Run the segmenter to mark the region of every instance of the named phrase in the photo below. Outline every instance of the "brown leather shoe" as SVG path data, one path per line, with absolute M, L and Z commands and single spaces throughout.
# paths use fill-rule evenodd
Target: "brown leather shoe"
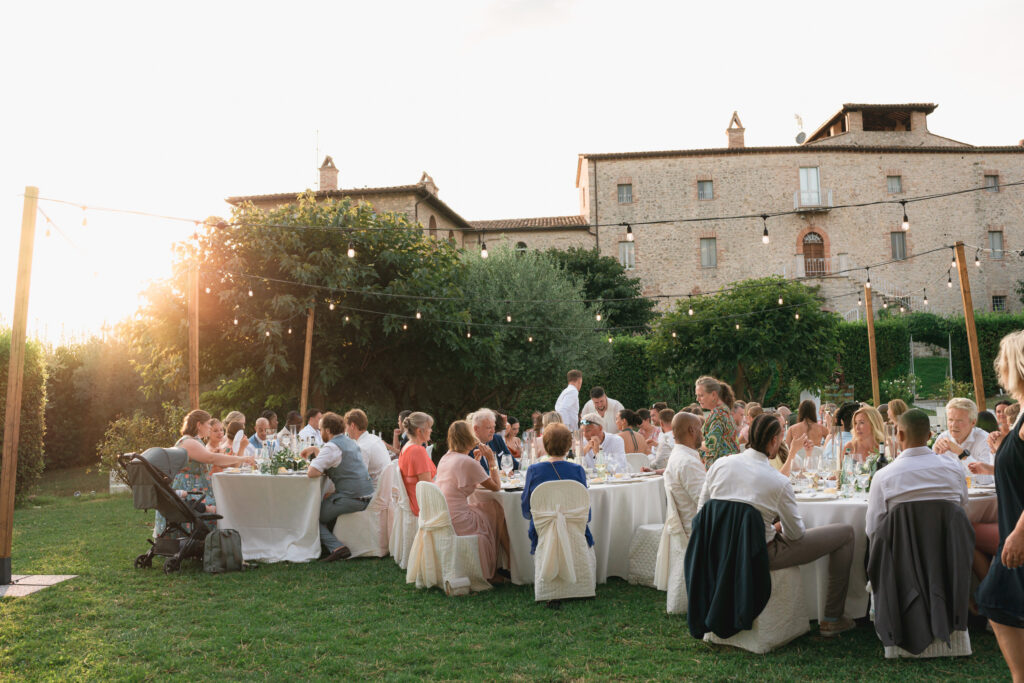
M 341 545 L 321 561 L 328 562 L 333 562 L 342 559 L 347 559 L 352 556 L 350 550 L 346 545 Z
M 821 636 L 828 637 L 833 637 L 842 633 L 853 629 L 856 625 L 855 621 L 845 616 L 836 621 L 821 621 L 819 624 L 819 632 Z

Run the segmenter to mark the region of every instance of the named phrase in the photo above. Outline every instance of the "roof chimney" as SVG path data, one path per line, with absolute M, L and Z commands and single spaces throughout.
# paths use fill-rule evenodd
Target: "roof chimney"
M 326 190 L 338 190 L 338 170 L 335 166 L 332 157 L 326 155 L 322 165 L 319 169 L 319 188 L 321 191 Z
M 734 111 L 731 118 L 727 131 L 728 139 L 728 148 L 745 148 L 744 134 L 744 129 L 736 111 Z

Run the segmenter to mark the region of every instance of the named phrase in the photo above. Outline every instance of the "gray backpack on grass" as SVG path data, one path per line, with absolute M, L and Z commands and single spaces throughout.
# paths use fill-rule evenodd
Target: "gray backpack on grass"
M 241 540 L 239 532 L 233 529 L 215 530 L 206 535 L 205 542 L 203 564 L 204 571 L 208 573 L 222 573 L 242 570 L 244 565 L 242 557 Z

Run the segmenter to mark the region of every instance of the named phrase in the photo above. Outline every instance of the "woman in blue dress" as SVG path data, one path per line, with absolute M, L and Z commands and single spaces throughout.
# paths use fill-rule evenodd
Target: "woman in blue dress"
M 216 505 L 209 473 L 211 466 L 238 466 L 244 464 L 256 464 L 253 457 L 232 455 L 212 452 L 208 450 L 202 439 L 207 438 L 210 430 L 211 415 L 205 411 L 196 409 L 187 414 L 183 422 L 180 439 L 176 442 L 175 447 L 183 448 L 189 456 L 186 465 L 175 477 L 172 483 L 173 490 L 186 493 L 197 492 L 199 496 L 198 501 L 206 505 L 206 512 L 216 512 Z M 157 510 L 153 535 L 158 536 L 164 531 L 166 524 L 164 517 Z
M 538 539 L 531 513 L 530 498 L 535 488 L 544 482 L 559 480 L 572 480 L 587 486 L 586 472 L 581 465 L 564 460 L 572 445 L 572 436 L 565 424 L 555 423 L 544 428 L 543 444 L 549 460 L 531 465 L 527 470 L 524 490 L 522 494 L 522 507 L 523 517 L 530 520 L 528 535 L 531 541 L 531 555 L 535 552 Z M 589 546 L 593 547 L 594 543 L 588 524 L 585 534 Z M 590 514 L 588 510 L 588 522 L 590 521 Z

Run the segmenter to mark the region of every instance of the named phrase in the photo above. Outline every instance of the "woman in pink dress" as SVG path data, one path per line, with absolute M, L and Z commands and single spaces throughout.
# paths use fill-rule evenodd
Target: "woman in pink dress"
M 455 533 L 460 536 L 477 535 L 482 573 L 493 583 L 502 583 L 504 579 L 498 573 L 497 564 L 499 543 L 509 558 L 509 539 L 502 507 L 495 499 L 468 500 L 479 486 L 492 491 L 500 490 L 500 469 L 493 453 L 487 446 L 479 442 L 467 421 L 456 421 L 449 427 L 447 439 L 450 450 L 439 461 L 434 482 L 445 496 Z M 486 456 L 490 470 L 488 474 L 478 460 Z M 475 458 L 467 454 L 476 446 Z

